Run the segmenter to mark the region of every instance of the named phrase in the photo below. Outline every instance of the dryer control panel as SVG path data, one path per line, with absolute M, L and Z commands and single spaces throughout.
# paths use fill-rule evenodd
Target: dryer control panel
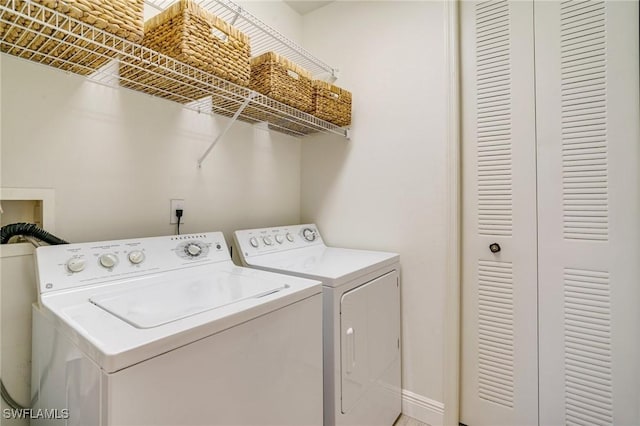
M 204 233 L 85 243 L 45 246 L 36 249 L 36 261 L 40 293 L 100 283 L 133 278 L 188 267 L 225 261 L 230 261 L 229 251 L 221 231 Z
M 318 245 L 324 245 L 322 238 L 315 224 L 306 224 L 302 225 L 297 225 L 266 228 L 247 230 L 239 230 L 234 232 L 234 241 L 237 249 L 242 251 L 244 258 L 258 255 L 277 252 Z

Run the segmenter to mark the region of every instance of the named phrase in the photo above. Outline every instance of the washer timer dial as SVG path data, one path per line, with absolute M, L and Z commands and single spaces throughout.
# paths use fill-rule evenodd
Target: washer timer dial
M 195 257 L 199 256 L 202 252 L 202 249 L 198 244 L 194 243 L 189 243 L 189 244 L 185 246 L 185 252 L 188 256 Z
M 209 245 L 201 241 L 194 240 L 192 241 L 186 241 L 181 243 L 176 247 L 175 251 L 178 256 L 184 259 L 196 259 L 203 258 L 207 256 L 209 252 Z
M 316 238 L 316 232 L 314 229 L 310 228 L 304 228 L 302 231 L 302 235 L 306 241 L 313 242 Z

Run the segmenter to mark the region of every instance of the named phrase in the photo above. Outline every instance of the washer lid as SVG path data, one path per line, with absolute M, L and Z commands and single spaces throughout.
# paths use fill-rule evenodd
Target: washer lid
M 214 275 L 194 277 L 188 280 L 175 280 L 155 282 L 151 285 L 141 286 L 132 289 L 122 290 L 90 297 L 90 302 L 135 327 L 143 329 L 156 327 L 204 312 L 247 299 L 265 296 L 279 291 L 288 287 L 287 285 L 265 280 L 258 280 L 221 271 Z
M 320 282 L 236 266 L 229 260 L 224 262 L 187 267 L 149 275 L 86 286 L 73 290 L 54 291 L 43 294 L 41 303 L 33 308 L 70 339 L 82 352 L 86 354 L 105 372 L 111 373 L 243 324 L 249 324 L 255 318 L 320 295 L 322 288 Z M 204 285 L 212 287 L 209 292 Z M 321 313 L 318 309 L 319 321 Z

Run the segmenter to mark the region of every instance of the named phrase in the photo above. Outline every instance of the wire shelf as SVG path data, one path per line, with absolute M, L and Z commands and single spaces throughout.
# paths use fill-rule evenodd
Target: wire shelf
M 243 87 L 222 79 L 147 48 L 114 35 L 29 0 L 0 0 L 0 51 L 66 71 L 86 76 L 90 81 L 116 88 L 122 87 L 180 103 L 187 109 L 209 114 L 217 114 L 232 117 L 241 107 L 245 106 L 237 118 L 248 123 L 265 123 L 269 129 L 297 137 L 319 132 L 348 136 L 347 130 Z M 216 0 L 221 4 L 227 5 L 227 1 Z
M 195 0 L 199 5 L 232 25 L 250 38 L 251 46 L 251 56 L 255 57 L 267 52 L 272 51 L 290 60 L 306 69 L 317 78 L 324 77 L 336 77 L 337 70 L 314 56 L 303 48 L 270 27 L 238 5 L 229 0 Z M 165 9 L 175 2 L 175 0 L 145 0 L 146 4 L 160 11 Z

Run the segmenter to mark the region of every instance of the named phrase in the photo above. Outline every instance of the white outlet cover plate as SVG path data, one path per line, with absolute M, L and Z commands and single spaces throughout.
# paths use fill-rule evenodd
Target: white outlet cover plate
M 171 199 L 170 202 L 170 224 L 176 224 L 178 223 L 178 219 L 176 215 L 175 216 L 175 212 L 178 208 L 183 210 L 183 215 L 180 222 L 182 224 L 184 224 L 185 217 L 184 206 L 184 199 Z

